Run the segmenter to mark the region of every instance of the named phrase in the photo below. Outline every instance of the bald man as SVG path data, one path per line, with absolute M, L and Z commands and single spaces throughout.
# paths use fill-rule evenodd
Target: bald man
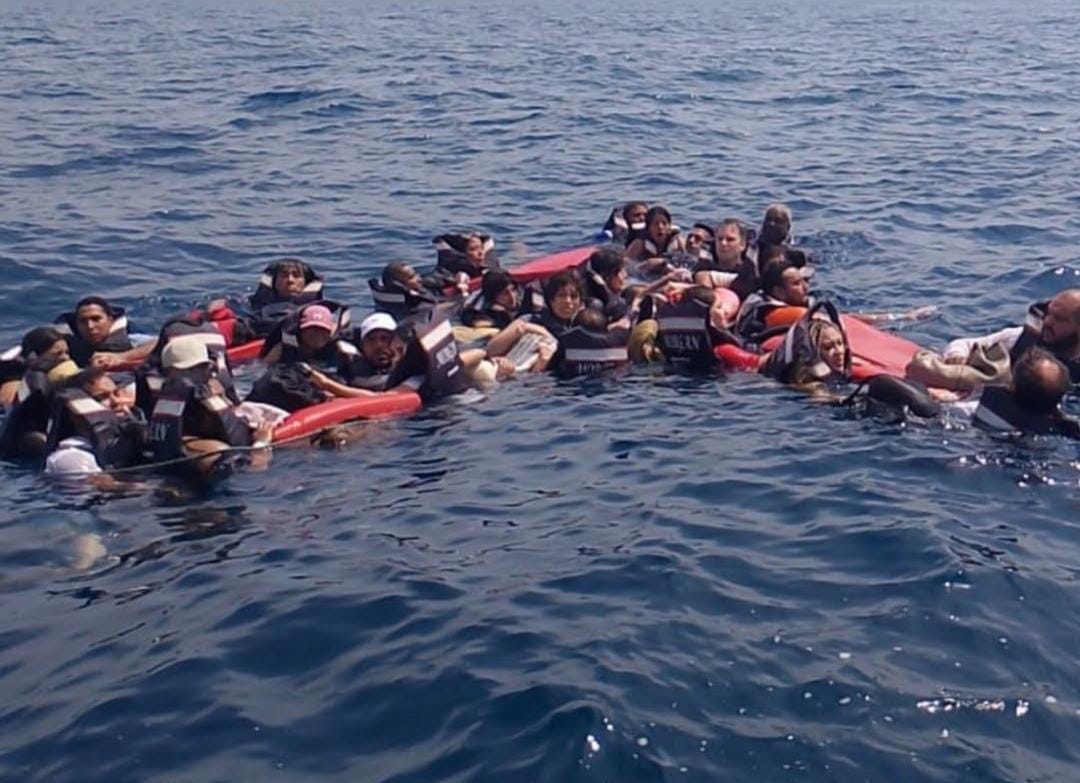
M 1070 288 L 1058 294 L 1045 304 L 1037 304 L 1030 307 L 1027 323 L 1021 327 L 1010 327 L 982 337 L 957 339 L 949 343 L 944 353 L 945 360 L 950 363 L 963 364 L 977 345 L 986 348 L 999 344 L 1007 349 L 1014 363 L 1031 347 L 1043 348 L 1064 364 L 1068 371 L 1072 385 L 1080 384 L 1080 288 Z

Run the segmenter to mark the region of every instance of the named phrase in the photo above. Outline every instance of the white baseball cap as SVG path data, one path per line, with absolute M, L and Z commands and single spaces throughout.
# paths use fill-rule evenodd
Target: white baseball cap
M 164 369 L 188 369 L 201 364 L 207 364 L 211 362 L 206 345 L 200 341 L 181 339 L 171 340 L 162 351 L 161 362 Z
M 366 317 L 362 322 L 360 328 L 360 336 L 362 341 L 365 338 L 372 332 L 377 330 L 396 331 L 397 325 L 393 317 L 386 313 L 381 312 L 377 312 Z

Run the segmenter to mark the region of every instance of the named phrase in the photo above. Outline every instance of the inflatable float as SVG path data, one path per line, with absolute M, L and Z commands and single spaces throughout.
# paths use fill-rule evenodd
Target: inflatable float
M 413 391 L 395 390 L 358 398 L 341 398 L 308 407 L 291 414 L 274 428 L 272 442 L 280 443 L 310 435 L 332 426 L 359 419 L 380 419 L 408 415 L 418 410 L 422 405 L 420 396 Z
M 908 340 L 880 330 L 848 315 L 840 315 L 846 333 L 852 357 L 852 378 L 857 381 L 884 374 L 902 378 L 905 374 L 905 369 L 921 346 Z M 716 346 L 714 353 L 729 369 L 741 371 L 756 371 L 762 356 L 732 345 Z M 769 351 L 778 346 L 783 339 L 783 335 L 775 335 L 762 344 L 763 351 Z

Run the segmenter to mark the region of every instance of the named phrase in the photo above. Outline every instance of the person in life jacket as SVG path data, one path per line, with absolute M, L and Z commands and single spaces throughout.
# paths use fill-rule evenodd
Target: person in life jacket
M 105 367 L 142 362 L 155 347 L 152 339 L 134 347 L 128 333 L 128 322 L 123 309 L 112 305 L 106 300 L 97 296 L 89 296 L 80 300 L 72 312 L 63 314 L 57 318 L 56 323 L 67 339 L 71 358 L 81 367 L 92 365 Z
M 776 247 L 783 249 L 784 258 L 798 267 L 806 266 L 810 260 L 806 252 L 791 246 L 791 232 L 792 218 L 790 209 L 782 203 L 774 203 L 767 206 L 756 243 L 759 273 L 764 273 L 764 266 L 760 258 L 771 248 Z
M 585 306 L 603 312 L 610 322 L 617 321 L 628 314 L 630 303 L 626 296 L 631 292 L 628 287 L 629 277 L 624 259 L 618 251 L 612 248 L 601 248 L 594 250 L 582 268 L 582 277 L 585 293 Z
M 48 429 L 46 473 L 57 476 L 96 476 L 110 469 L 130 466 L 142 462 L 148 439 L 148 424 L 141 411 L 133 406 L 133 396 L 130 390 L 121 386 L 102 368 L 93 367 L 82 371 L 67 379 L 54 395 L 53 410 Z M 97 485 L 117 486 L 107 479 Z
M 224 387 L 214 376 L 214 364 L 204 343 L 189 341 L 173 341 L 164 347 L 161 358 L 165 379 L 149 420 L 149 445 L 155 461 L 162 462 L 188 457 L 206 457 L 187 464 L 202 473 L 210 472 L 219 462 L 220 454 L 232 447 L 260 447 L 252 456 L 252 463 L 258 466 L 266 462 L 268 455 L 264 448 L 270 443 L 272 432 L 269 423 L 261 423 L 254 429 L 237 411 L 237 406 L 226 396 Z
M 447 233 L 434 238 L 432 243 L 436 246 L 437 256 L 437 264 L 431 278 L 441 287 L 448 288 L 467 285 L 469 280 L 480 277 L 488 270 L 500 268 L 495 251 L 495 241 L 489 236 L 477 233 L 461 234 Z
M 466 301 L 461 316 L 462 323 L 467 327 L 505 329 L 515 318 L 543 310 L 543 299 L 539 291 L 529 286 L 519 287 L 511 274 L 503 270 L 493 270 L 486 273 L 481 282 L 480 290 Z
M 434 308 L 446 299 L 441 282 L 430 278 L 424 278 L 408 263 L 399 261 L 386 264 L 379 277 L 369 279 L 369 285 L 376 310 L 389 314 L 396 320 L 402 320 Z
M 600 237 L 601 241 L 606 240 L 624 248 L 637 239 L 644 237 L 646 233 L 645 229 L 646 223 L 645 218 L 648 211 L 648 205 L 641 201 L 631 201 L 623 205 L 613 208 L 601 231 Z
M 758 338 L 772 328 L 779 325 L 770 322 L 770 314 L 778 309 L 790 307 L 806 308 L 810 305 L 809 286 L 801 270 L 789 261 L 778 261 L 769 265 L 763 272 L 761 290 L 750 295 L 743 301 L 736 319 L 736 332 L 744 338 Z
M 417 391 L 425 401 L 459 393 L 468 388 L 470 383 L 467 367 L 460 352 L 449 320 L 437 311 L 433 311 L 426 322 L 414 322 L 409 325 L 405 338 L 405 349 L 401 358 L 392 369 L 387 384 L 387 388 L 405 387 Z M 484 356 L 483 350 L 473 350 L 469 362 L 474 363 L 481 361 Z
M 9 409 L 0 429 L 0 455 L 8 458 L 25 457 L 38 457 L 43 454 L 46 441 L 46 432 L 51 409 L 50 390 L 65 376 L 78 370 L 68 356 L 68 345 L 63 334 L 53 327 L 37 327 L 24 335 L 20 345 L 20 364 L 24 372 L 17 382 L 5 384 L 5 396 L 10 392 Z
M 516 319 L 508 326 L 488 341 L 486 351 L 488 357 L 503 357 L 510 353 L 516 344 L 527 335 L 533 335 L 541 341 L 540 359 L 532 368 L 537 372 L 545 370 L 554 353 L 550 348 L 563 332 L 573 327 L 574 318 L 583 307 L 584 299 L 584 286 L 581 278 L 574 269 L 565 269 L 551 276 L 544 282 L 544 293 L 545 307 L 541 312 Z
M 694 284 L 712 288 L 730 288 L 743 300 L 760 287 L 760 280 L 755 262 L 747 255 L 748 243 L 748 231 L 740 220 L 733 218 L 726 218 L 719 223 L 714 232 L 714 240 L 712 258 L 700 261 L 692 271 Z
M 685 251 L 685 244 L 677 226 L 673 225 L 670 212 L 663 206 L 656 205 L 650 208 L 646 216 L 646 236 L 634 241 L 627 247 L 624 255 L 635 274 L 640 277 L 648 277 L 663 274 L 670 270 L 667 257 L 675 253 Z
M 162 364 L 163 351 L 169 345 L 175 343 L 199 344 L 205 347 L 213 365 L 213 375 L 223 387 L 228 398 L 234 403 L 239 403 L 239 396 L 235 386 L 227 350 L 228 341 L 217 326 L 202 314 L 191 313 L 187 315 L 171 318 L 164 323 L 154 343 L 154 348 L 143 365 L 136 369 L 136 405 L 149 417 L 158 393 L 164 381 L 164 370 Z
M 851 377 L 851 354 L 839 314 L 831 303 L 823 301 L 808 309 L 806 313 L 788 329 L 782 342 L 761 363 L 759 372 L 774 378 L 780 382 L 814 391 L 822 391 L 825 386 L 848 382 Z
M 740 343 L 730 330 L 729 311 L 735 307 L 735 301 L 729 292 L 722 292 L 701 286 L 694 286 L 683 291 L 679 297 L 660 305 L 655 313 L 656 329 L 654 343 L 669 363 L 700 371 L 716 367 L 719 363 L 713 348 L 724 343 Z M 643 360 L 651 360 L 648 352 L 642 351 Z
M 987 349 L 993 345 L 1002 345 L 1016 361 L 1028 348 L 1037 347 L 1047 350 L 1067 367 L 1073 385 L 1080 384 L 1080 288 L 1071 288 L 1060 292 L 1047 302 L 1031 305 L 1025 326 L 1008 328 L 981 337 L 957 339 L 949 343 L 944 352 L 945 362 L 963 364 L 977 345 Z
M 714 228 L 704 223 L 694 223 L 685 240 L 685 255 L 694 261 L 690 266 L 691 270 L 698 264 L 703 262 L 708 263 L 714 261 L 714 250 L 716 241 Z
M 248 300 L 249 313 L 243 319 L 247 329 L 244 335 L 248 340 L 268 336 L 280 321 L 302 306 L 324 298 L 324 279 L 311 266 L 297 258 L 286 258 L 271 263 L 263 270 L 256 289 Z M 230 344 L 246 340 L 233 339 Z
M 991 430 L 1039 434 L 1063 435 L 1075 439 L 1080 437 L 1080 422 L 1064 414 L 1059 405 L 1073 384 L 1070 374 L 1065 364 L 1043 347 L 1031 346 L 1013 363 L 1011 383 L 1007 386 L 987 386 L 979 393 L 972 420 L 978 425 Z
M 405 354 L 405 345 L 398 331 L 398 325 L 388 313 L 376 312 L 366 317 L 360 324 L 358 343 L 343 340 L 339 344 L 339 354 L 338 373 L 349 388 L 370 392 L 387 391 L 392 371 Z M 336 396 L 357 396 L 352 394 L 339 394 Z
M 600 373 L 620 368 L 629 364 L 628 344 L 629 330 L 622 328 L 609 329 L 607 319 L 601 311 L 583 307 L 575 316 L 573 326 L 558 337 L 558 347 L 550 363 L 551 367 L 560 378 L 569 378 Z
M 333 302 L 325 300 L 304 306 L 279 324 L 263 346 L 261 358 L 267 364 L 282 362 L 298 362 L 336 364 L 337 358 L 336 338 L 347 336 L 350 319 L 348 308 Z

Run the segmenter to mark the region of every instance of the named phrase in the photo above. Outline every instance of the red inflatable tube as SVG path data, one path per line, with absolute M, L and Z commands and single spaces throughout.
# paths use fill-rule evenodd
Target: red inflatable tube
M 357 419 L 378 419 L 411 414 L 420 408 L 422 404 L 420 396 L 413 391 L 389 391 L 372 396 L 352 398 L 341 398 L 309 407 L 293 413 L 274 429 L 272 441 L 276 443 L 315 433 L 328 427 Z
M 258 358 L 264 343 L 263 339 L 258 339 L 252 341 L 229 347 L 227 353 L 230 363 L 240 363 L 254 360 Z
M 714 354 L 724 365 L 728 369 L 749 372 L 757 372 L 762 355 L 747 351 L 733 344 L 722 344 L 714 347 Z

